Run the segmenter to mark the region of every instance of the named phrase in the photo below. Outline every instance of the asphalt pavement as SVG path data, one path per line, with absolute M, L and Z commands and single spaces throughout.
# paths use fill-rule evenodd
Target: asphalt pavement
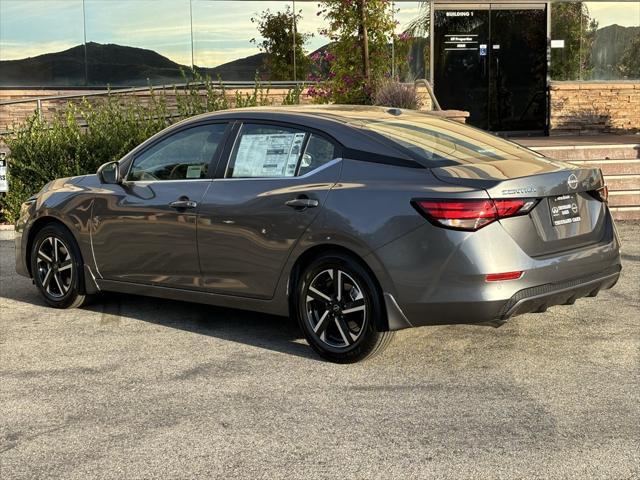
M 623 275 L 615 288 L 570 306 L 554 307 L 544 314 L 529 314 L 512 319 L 502 327 L 459 326 L 427 327 L 399 332 L 384 355 L 357 365 L 326 364 L 313 354 L 290 319 L 172 301 L 122 295 L 105 295 L 84 309 L 63 311 L 47 308 L 28 279 L 15 275 L 12 232 L 0 231 L 0 479 L 43 478 L 85 479 L 218 478 L 276 479 L 363 478 L 513 479 L 517 478 L 640 479 L 640 223 L 618 223 L 623 243 Z

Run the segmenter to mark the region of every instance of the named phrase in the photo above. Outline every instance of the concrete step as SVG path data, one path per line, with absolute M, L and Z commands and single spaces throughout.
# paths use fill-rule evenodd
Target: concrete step
M 610 207 L 610 210 L 614 219 L 617 220 L 636 220 L 640 219 L 640 207 L 629 206 L 627 207 Z
M 640 190 L 640 174 L 626 174 L 621 175 L 607 175 L 605 178 L 608 187 L 610 191 L 633 190 Z
M 624 191 L 609 191 L 609 206 L 636 206 L 640 207 L 640 190 L 626 190 Z
M 614 159 L 640 159 L 640 144 L 613 144 L 609 145 L 581 145 L 559 146 L 541 146 L 529 147 L 548 157 L 560 160 L 570 161 L 579 160 Z
M 611 160 L 589 160 L 571 161 L 572 164 L 589 168 L 600 168 L 605 176 L 612 175 L 635 175 L 640 174 L 640 159 L 613 159 Z

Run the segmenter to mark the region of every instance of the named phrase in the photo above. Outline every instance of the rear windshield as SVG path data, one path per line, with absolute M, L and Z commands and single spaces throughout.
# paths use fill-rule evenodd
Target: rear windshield
M 414 115 L 405 119 L 373 120 L 368 119 L 362 121 L 361 125 L 383 136 L 409 150 L 422 159 L 435 164 L 461 164 L 537 158 L 544 158 L 532 151 L 477 129 L 453 122 L 432 117 L 422 118 Z

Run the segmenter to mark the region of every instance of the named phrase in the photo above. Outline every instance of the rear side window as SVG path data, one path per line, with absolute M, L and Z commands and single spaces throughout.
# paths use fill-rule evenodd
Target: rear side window
M 335 147 L 333 143 L 322 137 L 312 134 L 311 134 L 301 159 L 299 170 L 299 175 L 303 175 L 312 171 L 320 167 L 335 158 Z
M 335 150 L 333 143 L 317 135 L 293 128 L 273 125 L 252 124 L 246 123 L 240 129 L 227 167 L 226 178 L 283 178 L 303 175 L 316 169 L 334 158 Z
M 206 178 L 208 171 L 208 167 L 218 147 L 223 140 L 227 124 L 208 124 L 194 127 L 179 131 L 162 140 L 135 158 L 127 180 L 134 181 L 182 180 Z

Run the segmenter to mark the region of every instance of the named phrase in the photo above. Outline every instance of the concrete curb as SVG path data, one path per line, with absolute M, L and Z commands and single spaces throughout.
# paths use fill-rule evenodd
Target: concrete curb
M 15 226 L 11 224 L 7 225 L 0 225 L 0 231 L 13 231 L 15 230 Z

